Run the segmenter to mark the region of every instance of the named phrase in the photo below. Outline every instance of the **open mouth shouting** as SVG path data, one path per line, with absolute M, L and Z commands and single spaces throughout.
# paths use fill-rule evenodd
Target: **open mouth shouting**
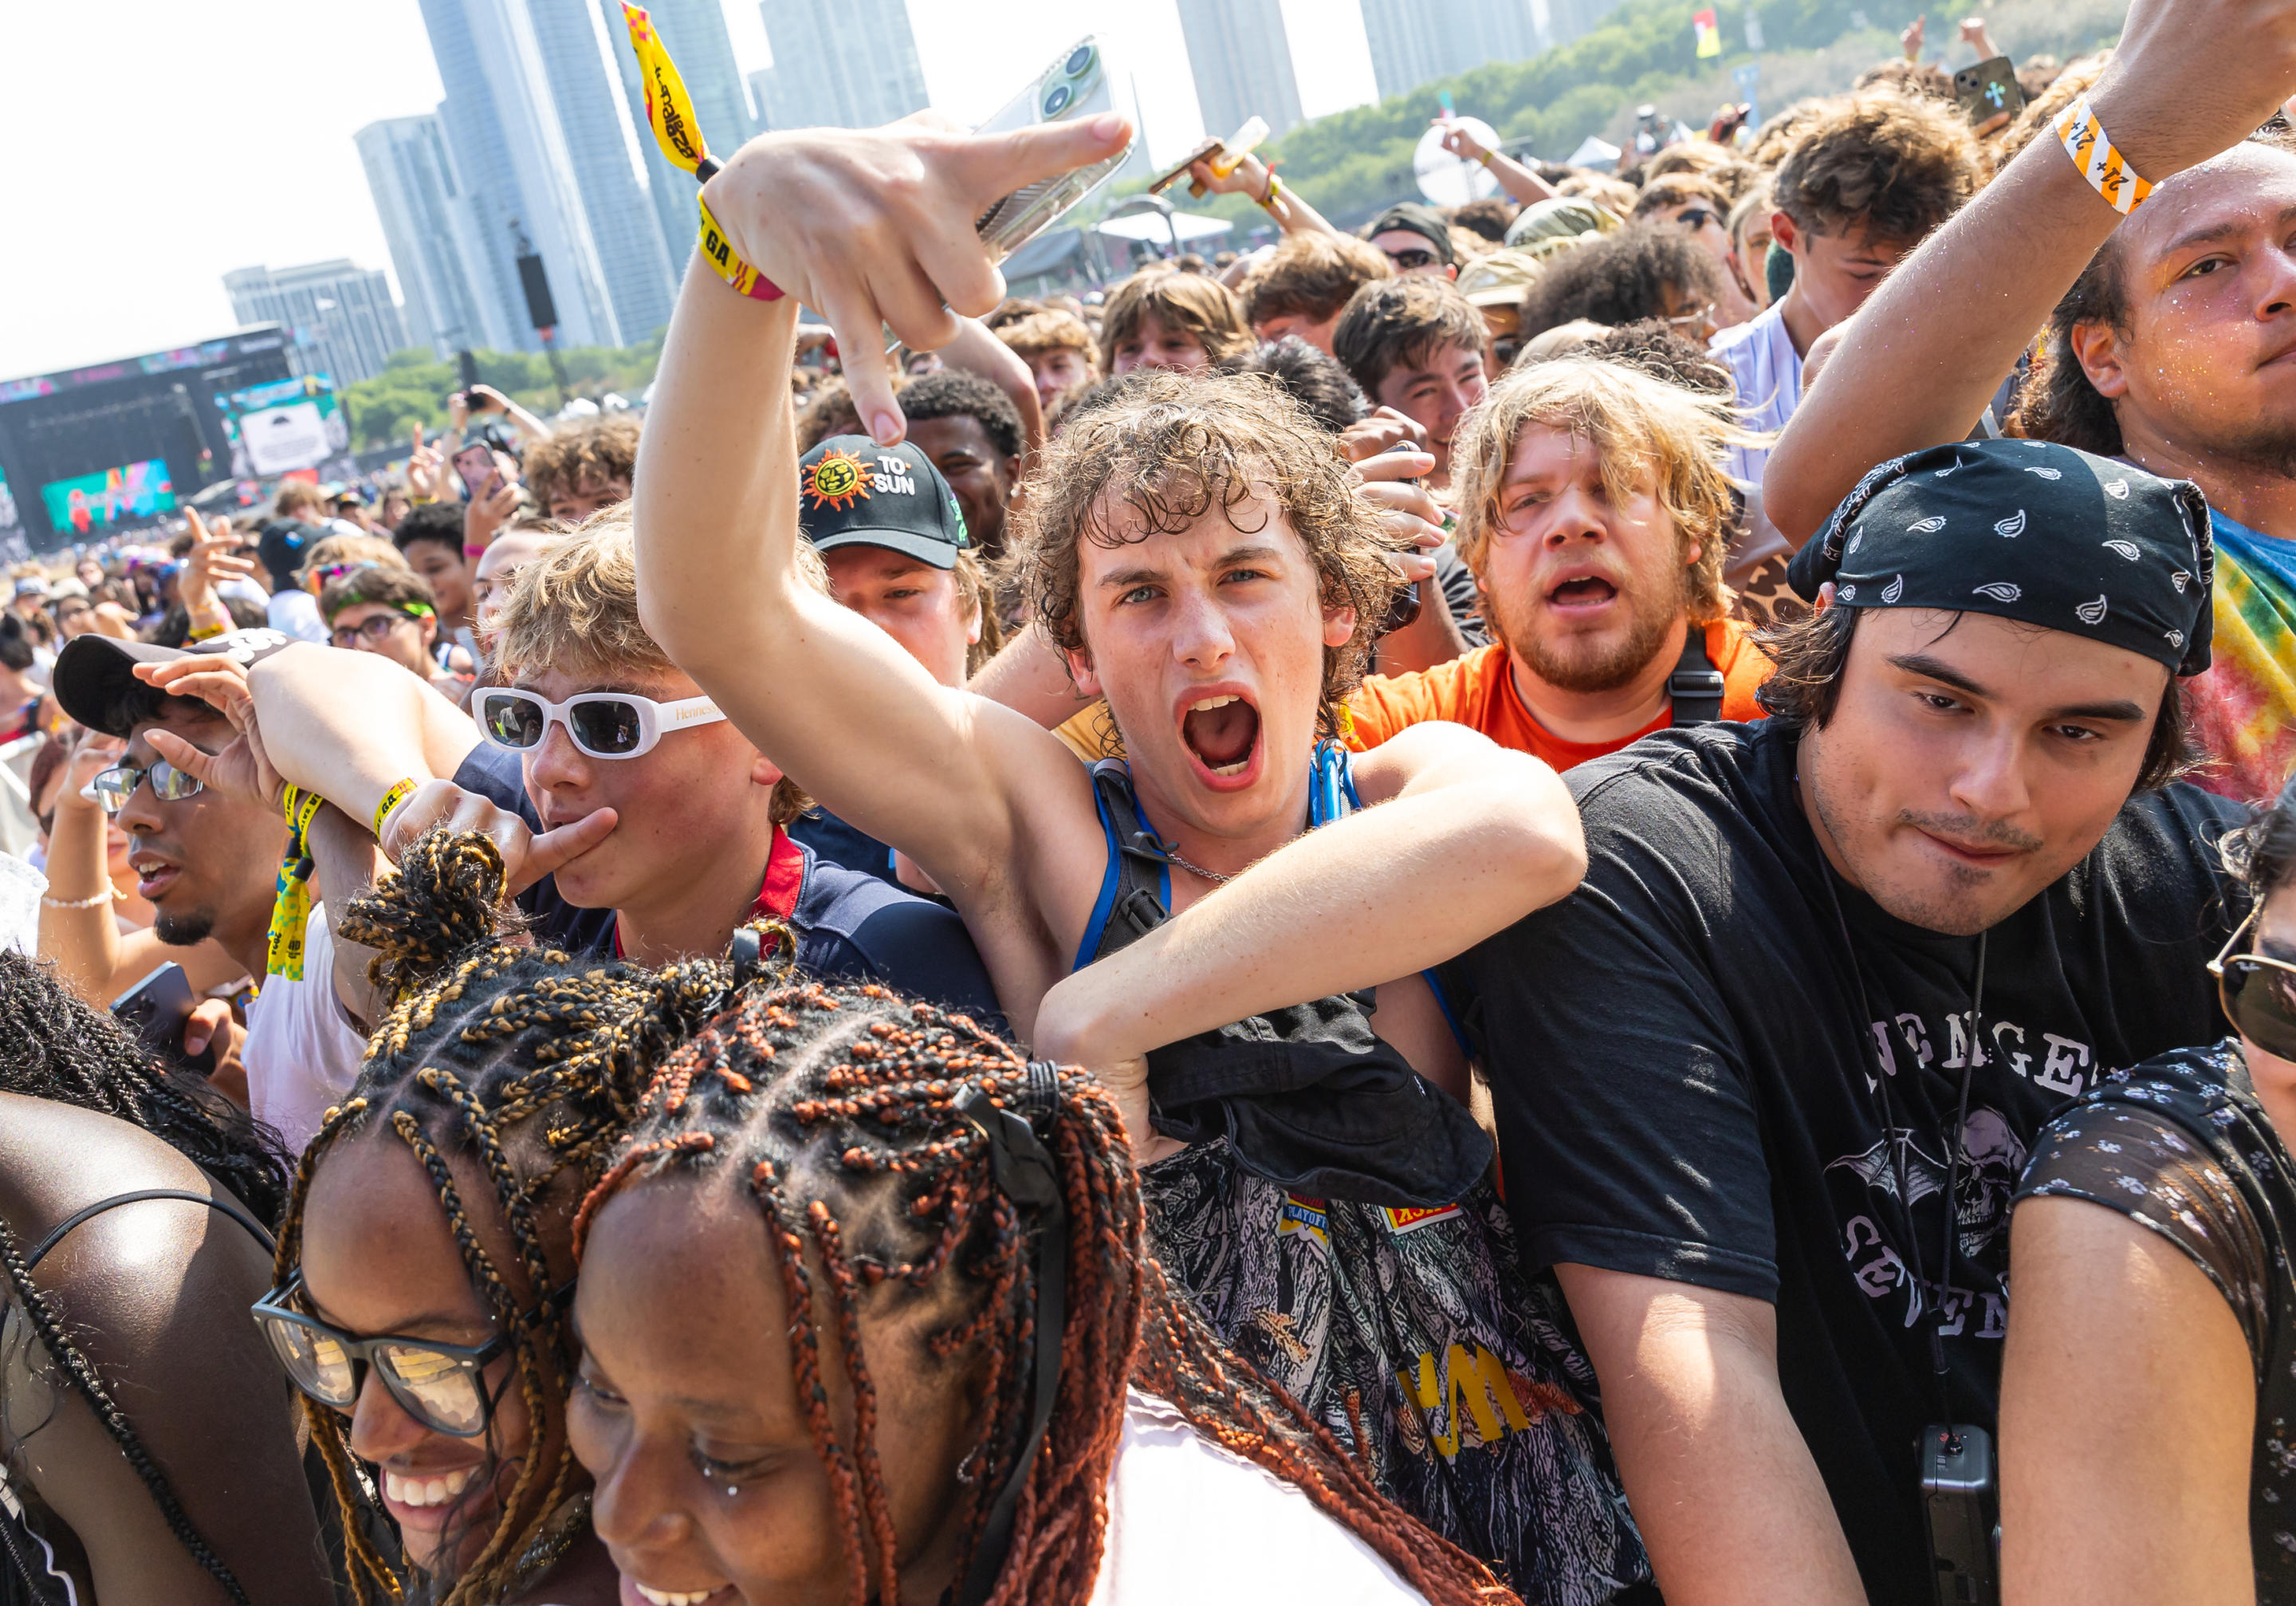
M 1596 618 L 1620 597 L 1619 589 L 1611 580 L 1590 571 L 1568 573 L 1550 587 L 1546 595 L 1547 608 L 1564 621 Z
M 1259 712 L 1243 688 L 1216 686 L 1190 689 L 1178 704 L 1178 717 L 1183 745 L 1197 771 L 1199 781 L 1216 791 L 1240 791 L 1250 787 L 1261 769 L 1261 723 Z
M 129 858 L 128 864 L 138 877 L 137 894 L 147 902 L 158 903 L 182 875 L 181 866 L 152 848 L 138 846 Z

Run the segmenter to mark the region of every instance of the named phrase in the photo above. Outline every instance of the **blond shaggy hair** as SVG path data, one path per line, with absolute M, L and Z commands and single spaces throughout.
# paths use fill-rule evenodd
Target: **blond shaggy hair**
M 1353 608 L 1357 625 L 1346 645 L 1324 648 L 1323 720 L 1331 729 L 1339 706 L 1363 678 L 1374 638 L 1402 584 L 1373 511 L 1358 498 L 1332 438 L 1275 382 L 1260 374 L 1157 374 L 1132 380 L 1116 399 L 1078 416 L 1054 440 L 1029 480 L 1007 557 L 1018 564 L 1024 597 L 1055 644 L 1068 652 L 1086 650 L 1079 605 L 1081 549 L 1086 541 L 1109 548 L 1187 528 L 1216 508 L 1233 521 L 1240 506 L 1257 498 L 1273 501 L 1317 568 L 1323 606 Z
M 1573 435 L 1595 448 L 1607 495 L 1615 506 L 1649 490 L 1674 522 L 1680 552 L 1696 544 L 1701 555 L 1687 576 L 1688 619 L 1694 624 L 1711 624 L 1727 614 L 1731 595 L 1721 581 L 1725 559 L 1738 517 L 1738 506 L 1722 460 L 1726 447 L 1767 445 L 1769 437 L 1739 426 L 1726 401 L 1685 389 L 1618 363 L 1574 355 L 1512 371 L 1491 387 L 1483 401 L 1459 419 L 1452 446 L 1460 556 L 1480 578 L 1494 531 L 1498 528 L 1505 474 L 1525 426 L 1538 424 Z
M 506 681 L 526 672 L 557 671 L 578 679 L 611 682 L 629 673 L 673 673 L 678 668 L 646 630 L 640 620 L 631 507 L 624 502 L 601 510 L 517 571 L 497 614 L 494 641 L 496 668 Z M 811 805 L 796 782 L 785 778 L 775 787 L 771 806 L 772 823 L 786 827 Z M 809 546 L 800 542 L 796 552 L 799 572 L 823 595 L 831 593 L 825 569 Z

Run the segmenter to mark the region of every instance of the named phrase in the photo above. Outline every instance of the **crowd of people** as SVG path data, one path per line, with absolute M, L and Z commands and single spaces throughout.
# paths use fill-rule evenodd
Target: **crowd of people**
M 260 516 L 187 516 L 170 545 L 27 570 L 0 622 L 0 701 L 25 778 L 0 930 L 0 1602 L 603 1603 L 1160 1602 L 2296 1602 L 2296 10 L 2264 0 L 2135 0 L 2117 46 L 2071 63 L 2005 62 L 1972 17 L 1962 35 L 2028 104 L 1974 118 L 1920 45 L 1841 94 L 1589 171 L 1522 161 L 1445 127 L 1500 196 L 1334 226 L 1255 156 L 1194 178 L 1265 209 L 1273 245 L 1149 263 L 1102 293 L 1010 298 L 972 228 L 998 196 L 1120 151 L 1115 116 L 976 137 L 916 125 L 761 135 L 704 189 L 726 257 L 690 266 L 647 411 L 546 423 L 481 386 L 387 495 L 289 483 Z

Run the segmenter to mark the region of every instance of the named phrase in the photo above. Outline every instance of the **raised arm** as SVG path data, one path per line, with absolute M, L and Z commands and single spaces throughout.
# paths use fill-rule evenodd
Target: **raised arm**
M 1242 194 L 1261 207 L 1283 233 L 1341 233 L 1289 186 L 1281 184 L 1269 167 L 1255 154 L 1247 152 L 1226 177 L 1213 172 L 1207 160 L 1193 164 L 1190 177 L 1213 193 Z
M 996 385 L 1013 402 L 1023 423 L 1023 462 L 1031 461 L 1046 440 L 1043 408 L 1029 364 L 976 318 L 961 319 L 958 336 L 940 350 L 945 366 L 973 373 Z
M 1478 161 L 1490 172 L 1509 197 L 1526 206 L 1557 196 L 1560 193 L 1529 168 L 1502 152 L 1487 147 L 1464 127 L 1455 122 L 1448 124 L 1442 142 L 1446 150 L 1466 160 Z
M 1411 728 L 1354 762 L 1357 787 L 1369 807 L 1293 840 L 1124 950 L 1073 973 L 1046 994 L 1032 1042 L 1043 1056 L 1098 1068 L 1134 1060 L 1153 1049 L 1267 1009 L 1390 981 L 1438 964 L 1571 891 L 1586 871 L 1585 844 L 1576 808 L 1559 778 L 1544 764 L 1461 726 L 1435 722 Z M 1144 1082 L 1125 1116 L 1136 1135 L 1147 1132 Z M 1348 931 L 1347 943 L 1300 942 L 1300 933 Z
M 916 349 L 935 349 L 955 338 L 957 314 L 981 315 L 1003 298 L 1003 284 L 973 235 L 972 221 L 1000 194 L 1120 150 L 1128 131 L 1120 118 L 988 136 L 946 134 L 914 125 L 762 136 L 742 149 L 704 191 L 734 251 L 787 295 L 768 302 L 738 293 L 699 259 L 688 273 L 668 333 L 636 478 L 636 546 L 642 614 L 648 631 L 760 748 L 828 808 L 871 834 L 898 844 L 944 887 L 962 885 L 1009 860 L 1013 803 L 1048 752 L 1066 755 L 1049 735 L 962 693 L 941 688 L 890 637 L 812 587 L 798 565 L 800 478 L 788 381 L 798 301 L 818 307 L 836 329 L 856 408 L 879 442 L 898 441 L 905 426 L 890 391 L 881 325 Z
M 1803 399 L 1768 459 L 1764 482 L 1767 511 L 1789 542 L 1805 543 L 1868 469 L 1890 457 L 1964 437 L 2005 376 L 2122 216 L 2093 188 L 2053 134 L 2045 132 L 1897 269 L 1849 322 L 1824 375 Z M 2133 0 L 2112 65 L 2087 99 L 2132 170 L 2155 185 L 2230 147 L 2265 120 L 2296 87 L 2296 10 L 2279 0 Z

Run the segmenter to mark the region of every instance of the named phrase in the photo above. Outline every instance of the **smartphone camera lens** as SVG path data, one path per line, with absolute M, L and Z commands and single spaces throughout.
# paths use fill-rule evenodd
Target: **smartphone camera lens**
M 1080 77 L 1089 70 L 1095 59 L 1095 49 L 1090 44 L 1085 44 L 1078 46 L 1067 60 L 1064 68 L 1065 74 L 1071 78 Z
M 1054 86 L 1044 97 L 1042 115 L 1045 119 L 1056 119 L 1069 105 L 1072 98 L 1072 91 L 1067 84 Z

